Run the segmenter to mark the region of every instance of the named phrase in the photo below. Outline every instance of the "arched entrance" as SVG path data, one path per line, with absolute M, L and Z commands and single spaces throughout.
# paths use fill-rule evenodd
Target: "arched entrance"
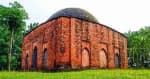
M 33 51 L 33 56 L 32 63 L 32 67 L 33 69 L 37 69 L 37 47 L 35 47 Z
M 42 61 L 42 65 L 43 69 L 47 69 L 47 65 L 48 53 L 47 49 L 44 49 L 44 51 Z
M 118 54 L 115 54 L 114 61 L 115 59 L 115 66 L 116 68 L 120 68 L 120 58 Z
M 100 68 L 106 68 L 107 66 L 107 59 L 106 52 L 104 50 L 100 50 L 99 55 L 99 60 Z
M 27 53 L 25 61 L 25 66 L 27 70 L 29 67 L 29 57 Z
M 88 49 L 84 48 L 82 51 L 82 62 L 81 60 L 82 64 L 82 67 L 89 67 L 89 53 Z

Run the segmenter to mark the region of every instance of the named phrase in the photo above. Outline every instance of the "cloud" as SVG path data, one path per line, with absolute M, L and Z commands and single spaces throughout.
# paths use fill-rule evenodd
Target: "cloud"
M 88 11 L 92 14 L 98 19 L 100 23 L 107 25 L 121 32 L 126 32 L 129 30 L 137 30 L 142 27 L 150 25 L 150 13 L 149 6 L 150 8 L 149 1 L 150 0 L 18 0 L 16 1 L 20 2 L 24 7 L 29 14 L 30 19 L 27 22 L 28 24 L 33 22 L 37 22 L 41 23 L 47 20 L 52 14 L 61 9 L 69 7 L 76 7 L 84 9 Z M 17 0 L 13 0 L 1 0 L 0 3 L 6 5 L 10 2 Z

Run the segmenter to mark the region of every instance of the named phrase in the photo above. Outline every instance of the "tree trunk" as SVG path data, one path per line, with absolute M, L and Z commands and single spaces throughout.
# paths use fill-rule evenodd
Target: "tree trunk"
M 14 29 L 12 29 L 10 37 L 10 44 L 8 45 L 10 45 L 9 49 L 8 58 L 8 69 L 10 72 L 11 68 L 11 55 L 12 51 L 13 39 L 14 33 Z

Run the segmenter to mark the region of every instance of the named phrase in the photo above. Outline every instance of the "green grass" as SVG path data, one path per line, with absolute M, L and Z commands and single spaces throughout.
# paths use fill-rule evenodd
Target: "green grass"
M 150 70 L 147 69 L 146 71 L 146 69 L 142 70 L 130 70 L 132 69 L 128 70 L 130 69 L 126 70 L 121 70 L 117 69 L 119 70 L 88 70 L 76 71 L 60 72 L 24 72 L 10 71 L 12 72 L 5 71 L 1 71 L 0 74 L 0 79 L 150 79 Z

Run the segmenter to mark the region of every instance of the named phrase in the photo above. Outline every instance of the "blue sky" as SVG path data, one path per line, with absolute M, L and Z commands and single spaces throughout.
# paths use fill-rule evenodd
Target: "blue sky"
M 27 19 L 27 24 L 35 22 L 43 23 L 45 21 L 54 13 L 59 10 L 62 9 L 70 7 L 74 7 L 81 8 L 86 10 L 92 14 L 97 18 L 99 22 L 117 30 L 120 32 L 126 32 L 130 30 L 133 31 L 137 30 L 144 26 L 150 26 L 150 1 L 148 0 L 0 0 L 0 4 L 2 5 L 6 5 L 7 6 L 9 2 L 17 1 L 21 3 L 22 4 L 29 15 L 30 19 L 28 21 Z

